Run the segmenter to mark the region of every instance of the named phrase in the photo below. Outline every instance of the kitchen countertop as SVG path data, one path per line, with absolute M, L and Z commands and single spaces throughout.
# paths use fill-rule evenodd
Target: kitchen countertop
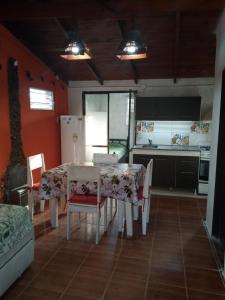
M 175 156 L 196 157 L 200 157 L 200 148 L 199 146 L 179 145 L 150 145 L 146 144 L 148 145 L 135 145 L 129 155 L 129 159 L 131 164 L 133 161 L 133 155 L 154 155 L 159 156 L 157 155 L 164 156 L 162 155 L 169 156 Z
M 141 145 L 134 145 L 133 149 L 151 150 L 160 150 L 177 151 L 195 151 L 200 152 L 200 148 L 199 146 L 181 145 L 149 145 L 147 144 L 143 145 L 139 144 Z

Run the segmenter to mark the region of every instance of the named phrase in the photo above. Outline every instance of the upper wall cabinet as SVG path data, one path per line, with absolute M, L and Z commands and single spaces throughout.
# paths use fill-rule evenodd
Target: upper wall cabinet
M 200 120 L 201 97 L 136 97 L 136 120 L 164 120 L 166 121 L 173 120 L 171 121 L 182 120 L 188 121 L 193 120 Z

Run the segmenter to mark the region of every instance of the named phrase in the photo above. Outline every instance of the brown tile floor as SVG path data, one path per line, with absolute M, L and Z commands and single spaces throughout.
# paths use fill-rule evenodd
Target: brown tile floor
M 202 220 L 205 216 L 206 203 L 205 199 L 196 199 L 154 196 L 152 200 L 151 207 L 151 223 L 146 237 L 141 236 L 141 224 L 137 222 L 134 224 L 135 232 L 133 239 L 126 239 L 126 233 L 117 234 L 117 219 L 115 218 L 108 231 L 102 238 L 98 246 L 94 244 L 95 230 L 90 217 L 82 224 L 80 229 L 75 230 L 70 241 L 65 240 L 66 222 L 65 214 L 61 216 L 59 229 L 51 230 L 49 220 L 49 211 L 35 216 L 35 231 L 37 236 L 34 261 L 30 267 L 22 276 L 8 291 L 2 299 L 41 299 L 86 300 L 91 299 L 120 300 L 139 300 L 143 299 L 160 300 L 225 300 L 225 289 L 223 280 L 218 269 L 217 260 L 214 249 L 208 239 Z

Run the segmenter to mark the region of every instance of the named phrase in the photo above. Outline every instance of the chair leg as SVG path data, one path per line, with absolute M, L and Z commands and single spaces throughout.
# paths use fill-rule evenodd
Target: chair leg
M 33 219 L 34 205 L 33 197 L 32 192 L 29 192 L 28 190 L 28 202 L 29 212 L 31 220 Z
M 110 206 L 110 221 L 112 221 L 113 211 L 113 199 L 111 198 L 109 198 Z
M 133 225 L 132 210 L 132 204 L 128 202 L 126 202 L 125 205 L 126 213 L 125 211 L 126 217 L 126 222 L 127 236 L 132 237 L 133 235 Z
M 71 232 L 71 213 L 68 209 L 67 212 L 67 240 L 71 239 L 70 238 Z
M 122 232 L 123 227 L 124 223 L 124 202 L 122 201 L 118 201 L 118 228 L 119 226 L 118 231 L 121 232 Z
M 145 235 L 146 235 L 147 229 L 147 220 L 148 206 L 147 201 L 145 201 L 142 207 L 142 234 Z
M 148 201 L 148 206 L 147 219 L 147 223 L 149 223 L 150 215 L 150 198 Z
M 135 221 L 138 220 L 138 202 L 136 202 L 133 206 L 133 217 Z
M 96 244 L 100 243 L 99 242 L 99 238 L 100 228 L 100 208 L 97 208 L 97 215 L 96 230 Z
M 107 201 L 105 201 L 104 208 L 104 232 L 108 231 L 107 230 Z
M 115 216 L 117 212 L 117 204 L 118 206 L 117 201 L 118 200 L 114 199 L 114 203 L 115 211 Z
M 45 200 L 41 199 L 40 202 L 40 211 L 43 212 L 44 212 L 45 202 Z

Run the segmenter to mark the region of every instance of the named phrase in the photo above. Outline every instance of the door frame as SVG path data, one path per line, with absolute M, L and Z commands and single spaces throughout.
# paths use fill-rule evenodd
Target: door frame
M 213 219 L 212 234 L 216 239 L 219 246 L 225 250 L 225 192 L 225 155 L 224 157 L 225 149 L 225 138 L 224 140 L 225 132 L 225 68 L 222 73 L 221 97 L 221 101 L 219 121 L 218 143 L 217 150 L 217 155 L 216 174 L 215 185 L 214 202 Z
M 89 94 L 107 94 L 108 96 L 108 111 L 107 116 L 108 122 L 107 127 L 108 125 L 107 132 L 107 139 L 109 143 L 109 110 L 110 94 L 116 94 L 114 93 L 121 94 L 125 93 L 129 94 L 129 110 L 128 129 L 128 137 L 127 146 L 129 151 L 130 149 L 130 120 L 131 104 L 132 94 L 133 92 L 135 96 L 137 94 L 137 90 L 136 90 L 128 89 L 130 90 L 114 91 L 88 91 L 82 92 L 82 108 L 83 116 L 87 115 L 86 114 L 85 100 L 85 96 Z M 108 146 L 108 153 L 109 151 L 109 144 Z

